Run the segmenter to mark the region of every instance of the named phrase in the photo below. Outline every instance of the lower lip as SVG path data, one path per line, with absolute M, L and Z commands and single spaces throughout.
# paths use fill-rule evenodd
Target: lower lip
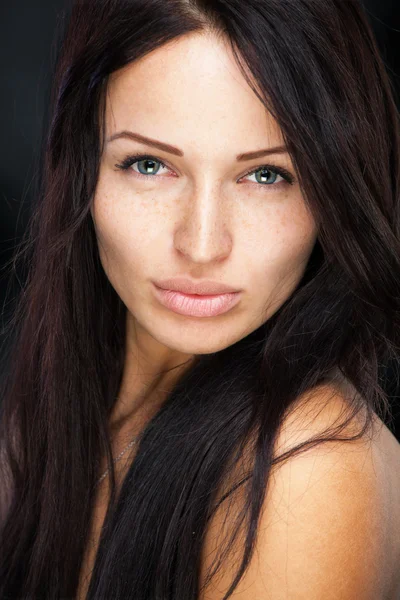
M 197 317 L 213 317 L 225 313 L 231 309 L 239 302 L 240 298 L 241 292 L 228 293 L 219 295 L 214 295 L 202 296 L 190 294 L 186 294 L 171 290 L 166 290 L 155 286 L 156 293 L 159 300 L 164 306 L 181 315 Z

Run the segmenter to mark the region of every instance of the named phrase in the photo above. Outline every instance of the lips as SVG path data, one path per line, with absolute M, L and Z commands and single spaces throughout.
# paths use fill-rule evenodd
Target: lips
M 177 277 L 154 282 L 156 286 L 162 289 L 180 292 L 185 294 L 206 295 L 217 295 L 234 293 L 242 290 L 221 283 L 208 280 L 196 281 L 183 277 Z
M 167 308 L 178 314 L 190 317 L 213 317 L 224 314 L 229 311 L 240 302 L 241 292 L 231 293 L 225 293 L 217 295 L 191 295 L 169 289 L 165 290 L 154 285 L 154 289 L 157 299 Z

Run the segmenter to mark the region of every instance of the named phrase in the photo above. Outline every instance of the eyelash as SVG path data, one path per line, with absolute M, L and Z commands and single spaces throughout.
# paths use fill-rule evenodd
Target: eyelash
M 154 156 L 146 154 L 140 154 L 136 155 L 129 155 L 123 160 L 121 164 L 114 165 L 119 169 L 125 171 L 129 169 L 134 163 L 143 161 L 144 160 L 150 160 L 158 163 L 163 167 L 170 169 L 163 161 Z M 284 179 L 287 184 L 292 185 L 295 183 L 295 179 L 291 173 L 284 168 L 273 165 L 266 164 L 251 170 L 241 177 L 246 177 L 264 169 L 271 171 L 275 174 L 279 175 Z M 154 178 L 156 175 L 147 175 L 134 171 L 136 176 L 147 178 Z M 284 181 L 274 184 L 262 184 L 257 182 L 255 183 L 262 187 L 271 187 L 271 185 L 278 185 Z

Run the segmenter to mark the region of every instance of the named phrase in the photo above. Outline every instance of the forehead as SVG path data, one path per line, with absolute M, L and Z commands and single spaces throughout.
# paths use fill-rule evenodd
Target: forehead
M 107 90 L 106 111 L 106 123 L 107 135 L 123 129 L 131 129 L 156 138 L 160 130 L 170 143 L 179 145 L 191 140 L 212 144 L 214 148 L 226 148 L 226 144 L 248 143 L 250 151 L 267 140 L 273 143 L 281 143 L 283 138 L 278 124 L 250 87 L 236 62 L 228 42 L 208 34 L 190 34 L 156 49 L 144 57 L 127 65 L 110 76 Z

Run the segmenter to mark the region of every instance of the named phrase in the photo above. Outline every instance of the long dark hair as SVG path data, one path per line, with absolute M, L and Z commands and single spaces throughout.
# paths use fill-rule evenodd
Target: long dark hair
M 201 551 L 207 524 L 217 507 L 240 489 L 245 501 L 227 548 L 233 543 L 239 521 L 247 526 L 242 561 L 226 598 L 230 596 L 252 557 L 258 520 L 271 467 L 308 447 L 337 437 L 351 419 L 366 410 L 365 425 L 352 440 L 368 431 L 375 413 L 388 422 L 392 416 L 383 377 L 385 366 L 399 358 L 400 216 L 399 122 L 394 93 L 362 6 L 355 0 L 211 0 L 83 0 L 73 3 L 57 58 L 43 164 L 42 183 L 26 237 L 17 254 L 29 264 L 28 277 L 10 325 L 13 341 L 2 391 L 1 418 L 2 512 L 0 598 L 71 598 L 75 595 L 87 537 L 100 456 L 105 454 L 113 467 L 107 422 L 120 386 L 124 361 L 126 309 L 101 268 L 90 209 L 98 176 L 103 143 L 104 101 L 109 74 L 181 35 L 208 30 L 227 38 L 250 86 L 279 123 L 305 197 L 318 226 L 318 238 L 300 284 L 274 315 L 250 335 L 222 351 L 196 357 L 157 413 L 146 426 L 119 496 L 113 490 L 87 598 L 195 600 L 198 596 Z M 333 368 L 353 386 L 343 427 L 297 446 L 278 458 L 273 451 L 279 429 L 298 399 L 326 381 Z M 242 477 L 231 477 L 248 447 L 251 451 Z M 222 498 L 217 493 L 232 478 L 233 484 Z M 213 572 L 222 565 L 222 552 Z

